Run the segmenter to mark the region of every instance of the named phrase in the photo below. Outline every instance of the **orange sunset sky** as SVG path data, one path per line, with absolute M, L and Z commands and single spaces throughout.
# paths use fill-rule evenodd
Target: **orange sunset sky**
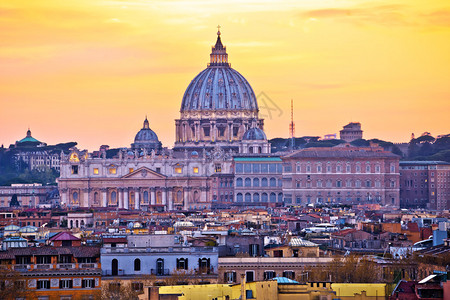
M 296 136 L 337 133 L 348 121 L 362 122 L 365 138 L 377 138 L 400 142 L 409 140 L 411 133 L 431 132 L 434 136 L 450 133 L 450 7 L 449 1 L 398 0 L 383 1 L 343 0 L 339 1 L 323 0 L 271 1 L 256 0 L 140 1 L 66 0 L 0 1 L 0 144 L 7 146 L 24 137 L 29 125 L 34 137 L 49 144 L 76 141 L 81 149 L 95 150 L 104 143 L 116 148 L 129 146 L 147 114 L 152 128 L 158 135 L 164 146 L 172 146 L 174 139 L 174 119 L 178 117 L 183 94 L 190 81 L 205 68 L 216 37 L 217 25 L 221 24 L 222 40 L 227 49 L 231 65 L 248 79 L 257 95 L 263 92 L 281 109 L 268 116 L 266 108 L 261 110 L 265 117 L 265 130 L 269 138 L 289 136 L 290 98 L 295 100 Z

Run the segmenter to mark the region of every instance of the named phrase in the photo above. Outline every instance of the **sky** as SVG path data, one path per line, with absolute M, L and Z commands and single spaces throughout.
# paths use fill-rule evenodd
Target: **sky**
M 419 135 L 428 130 L 435 136 L 450 133 L 450 5 L 448 0 L 392 0 L 388 1 L 340 0 L 294 0 L 290 1 L 238 0 L 219 1 L 205 0 L 188 1 L 40 0 L 0 1 L 0 144 L 7 146 L 24 137 L 29 126 L 34 137 L 49 144 L 76 141 L 81 149 L 97 150 L 104 143 L 112 147 L 126 147 L 131 145 L 147 114 L 152 129 L 157 133 L 164 146 L 173 147 L 175 132 L 174 119 L 179 118 L 179 110 L 184 92 L 191 80 L 206 67 L 219 24 L 231 65 L 249 81 L 259 99 L 260 113 L 265 119 L 265 131 L 269 138 L 289 136 L 290 100 L 294 100 L 295 136 L 336 134 L 349 122 L 361 122 L 365 139 L 376 138 L 397 142 L 408 142 L 412 133 Z

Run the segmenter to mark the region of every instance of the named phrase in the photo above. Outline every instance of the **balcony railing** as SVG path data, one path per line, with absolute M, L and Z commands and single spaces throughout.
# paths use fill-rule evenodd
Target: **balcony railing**
M 189 253 L 200 252 L 204 253 L 207 252 L 212 252 L 214 253 L 218 252 L 218 247 L 152 247 L 148 248 L 138 247 L 126 247 L 122 248 L 103 248 L 100 250 L 102 254 L 117 253 Z
M 18 265 L 14 265 L 14 270 L 19 271 L 26 271 L 31 267 L 27 264 L 16 264 Z
M 53 269 L 53 265 L 51 264 L 37 264 L 36 263 L 35 268 L 41 270 Z
M 151 275 L 161 276 L 165 276 L 170 275 L 170 270 L 168 269 L 151 269 Z
M 81 268 L 98 268 L 98 264 L 96 263 L 82 263 L 78 266 Z
M 57 264 L 56 268 L 59 269 L 73 269 L 75 268 L 75 264 L 69 263 L 59 263 L 61 264 Z

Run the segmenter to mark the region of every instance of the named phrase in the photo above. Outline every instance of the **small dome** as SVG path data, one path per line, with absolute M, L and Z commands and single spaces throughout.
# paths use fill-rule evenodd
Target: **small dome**
M 155 132 L 149 128 L 149 123 L 147 119 L 148 118 L 146 118 L 143 124 L 143 128 L 137 133 L 135 137 L 134 142 L 132 145 L 132 149 L 141 149 L 145 148 L 149 151 L 153 149 L 158 149 L 160 145 L 160 142 Z
M 242 138 L 242 140 L 267 140 L 267 138 L 264 132 L 264 131 L 259 128 L 255 127 L 254 127 L 252 128 L 251 128 L 245 132 Z
M 152 141 L 159 142 L 158 138 L 155 132 L 148 128 L 143 128 L 136 134 L 135 138 L 135 142 L 139 142 Z

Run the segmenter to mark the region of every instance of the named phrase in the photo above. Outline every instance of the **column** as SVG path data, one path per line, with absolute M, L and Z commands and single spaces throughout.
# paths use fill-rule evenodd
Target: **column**
M 129 201 L 128 188 L 124 188 L 123 190 L 124 200 L 124 208 L 128 210 L 129 208 Z
M 167 204 L 167 193 L 166 188 L 163 188 L 162 191 L 162 204 L 166 206 Z
M 108 206 L 107 203 L 108 205 L 107 200 L 107 189 L 102 189 L 102 207 L 106 207 Z
M 189 197 L 189 188 L 185 188 L 183 191 L 184 201 L 184 210 L 188 210 L 189 206 L 188 207 Z
M 89 207 L 89 189 L 85 188 L 87 189 L 83 189 L 83 201 L 81 206 L 84 207 Z
M 140 206 L 140 190 L 138 187 L 135 192 L 135 207 L 133 207 L 137 210 L 139 210 Z
M 120 188 L 118 190 L 118 206 L 119 210 L 121 208 L 123 208 L 123 190 L 124 189 Z
M 169 211 L 173 210 L 173 190 L 174 189 L 170 188 L 168 190 L 168 209 Z
M 61 189 L 61 197 L 60 202 L 62 207 L 63 206 L 67 205 L 68 197 L 68 189 Z
M 156 190 L 155 188 L 151 188 L 150 197 L 151 197 L 150 201 L 151 199 L 150 203 L 151 205 L 155 205 L 156 203 Z

